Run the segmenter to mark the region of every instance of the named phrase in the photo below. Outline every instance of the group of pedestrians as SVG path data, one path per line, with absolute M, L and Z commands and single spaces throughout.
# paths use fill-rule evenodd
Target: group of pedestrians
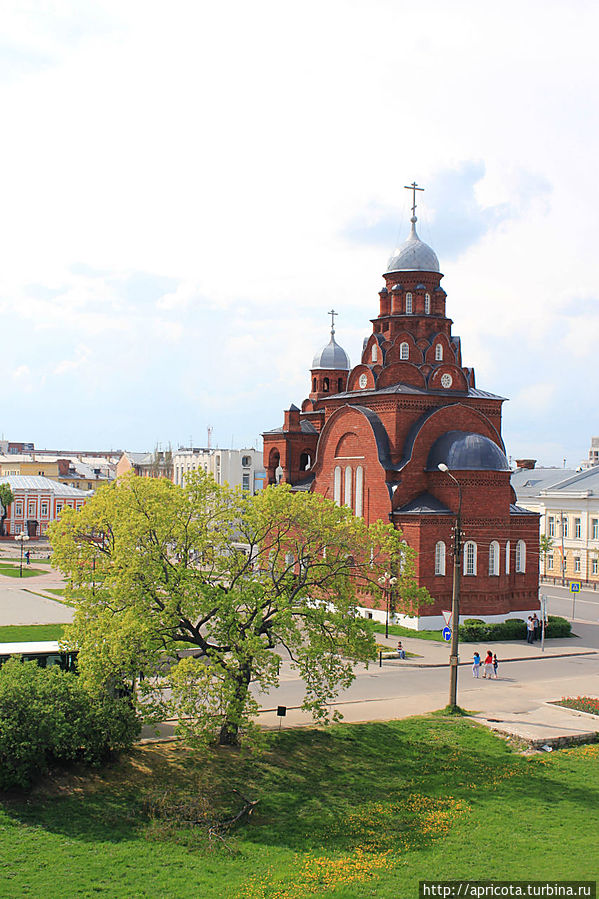
M 528 617 L 527 624 L 527 642 L 530 644 L 534 643 L 537 639 L 541 639 L 542 633 L 543 623 L 537 616 L 536 611 L 533 615 Z
M 482 677 L 490 679 L 492 678 L 497 679 L 498 662 L 497 655 L 488 650 L 483 663 L 481 662 L 481 658 L 479 652 L 475 651 L 473 659 L 473 677 L 478 678 L 480 673 L 481 665 L 482 664 L 483 672 Z

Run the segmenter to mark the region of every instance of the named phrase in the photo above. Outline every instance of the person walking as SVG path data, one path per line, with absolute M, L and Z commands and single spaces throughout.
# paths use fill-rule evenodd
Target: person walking
M 491 679 L 492 673 L 493 661 L 493 657 L 492 652 L 488 649 L 484 662 L 483 678 Z
M 472 668 L 473 672 L 473 677 L 479 678 L 480 667 L 481 661 L 479 653 L 476 651 L 473 657 L 473 664 Z
M 498 677 L 497 673 L 498 667 L 498 661 L 497 656 L 495 653 L 493 656 L 493 666 L 494 678 L 497 679 Z
M 532 645 L 534 638 L 534 624 L 531 616 L 529 616 L 527 622 L 527 642 Z

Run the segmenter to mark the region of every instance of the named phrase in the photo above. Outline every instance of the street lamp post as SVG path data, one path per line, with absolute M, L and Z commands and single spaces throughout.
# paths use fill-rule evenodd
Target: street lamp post
M 449 707 L 454 711 L 457 707 L 458 654 L 459 633 L 460 580 L 461 576 L 462 534 L 461 520 L 462 500 L 462 492 L 460 483 L 450 471 L 445 463 L 438 463 L 439 470 L 445 473 L 454 481 L 458 488 L 459 501 L 454 532 L 454 556 L 452 602 L 452 630 L 450 654 L 450 674 Z
M 16 534 L 14 539 L 20 543 L 20 573 L 19 575 L 22 579 L 23 561 L 23 543 L 29 540 L 29 536 L 24 533 Z
M 397 578 L 392 576 L 389 572 L 385 572 L 378 580 L 384 591 L 386 596 L 386 614 L 385 637 L 388 638 L 390 603 L 390 599 L 391 589 L 397 584 Z

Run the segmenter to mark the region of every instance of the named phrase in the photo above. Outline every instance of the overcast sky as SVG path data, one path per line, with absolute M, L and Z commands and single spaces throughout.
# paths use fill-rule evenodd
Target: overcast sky
M 328 308 L 338 309 L 337 338 L 356 364 L 377 309 L 381 277 L 393 248 L 408 235 L 410 195 L 403 187 L 414 179 L 426 189 L 419 199 L 419 233 L 439 255 L 454 333 L 462 336 L 463 364 L 475 366 L 478 386 L 510 398 L 504 407 L 504 437 L 509 455 L 574 466 L 587 455 L 591 435 L 598 434 L 599 242 L 598 3 L 581 0 L 501 3 L 364 0 L 125 2 L 2 0 L 0 7 L 0 107 L 2 114 L 0 221 L 0 316 L 2 364 L 0 431 L 10 440 L 33 440 L 38 447 L 147 450 L 160 443 L 205 445 L 208 425 L 219 446 L 257 445 L 259 432 L 282 424 L 282 410 L 308 395 L 311 358 L 328 340 Z

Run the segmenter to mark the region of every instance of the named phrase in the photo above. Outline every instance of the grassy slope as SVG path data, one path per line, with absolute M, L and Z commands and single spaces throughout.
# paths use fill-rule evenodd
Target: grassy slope
M 45 625 L 14 625 L 0 626 L 0 642 L 20 642 L 39 641 L 58 640 L 62 637 L 64 625 L 60 624 L 49 624 Z
M 271 750 L 258 762 L 243 759 L 234 751 L 216 751 L 206 755 L 170 746 L 142 748 L 95 779 L 63 779 L 50 794 L 36 794 L 32 801 L 6 800 L 0 810 L 0 857 L 3 869 L 0 896 L 35 895 L 137 897 L 157 896 L 254 899 L 299 899 L 316 896 L 356 899 L 375 896 L 411 899 L 418 895 L 418 881 L 423 878 L 582 879 L 595 877 L 594 845 L 599 826 L 599 744 L 530 758 L 516 755 L 503 740 L 466 720 L 434 716 L 403 721 L 284 732 L 271 738 Z M 173 789 L 194 797 L 202 794 L 223 814 L 223 799 L 234 786 L 260 801 L 252 820 L 228 840 L 234 855 L 221 845 L 206 852 L 204 828 L 170 827 L 148 819 L 143 810 L 143 797 Z

